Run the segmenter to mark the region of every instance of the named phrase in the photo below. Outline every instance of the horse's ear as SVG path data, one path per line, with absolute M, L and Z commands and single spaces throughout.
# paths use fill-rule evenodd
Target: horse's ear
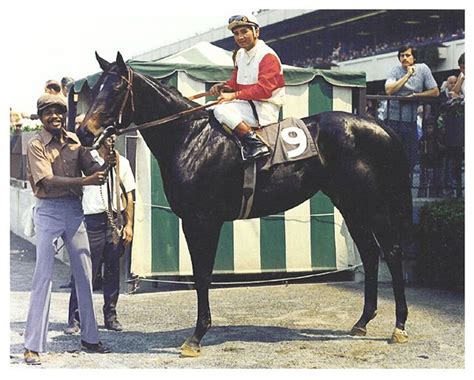
M 120 68 L 126 71 L 126 65 L 124 60 L 120 52 L 117 52 L 116 63 L 118 66 Z
M 95 55 L 97 60 L 100 66 L 103 71 L 107 71 L 110 68 L 111 64 L 104 59 L 100 57 L 96 50 Z

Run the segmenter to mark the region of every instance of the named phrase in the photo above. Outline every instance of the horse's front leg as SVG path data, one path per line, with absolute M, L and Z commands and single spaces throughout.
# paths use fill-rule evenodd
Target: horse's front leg
M 220 230 L 222 225 L 222 221 L 217 221 L 198 218 L 190 218 L 188 219 L 183 219 L 183 229 L 191 256 L 195 286 L 197 292 L 198 304 L 198 313 L 196 325 L 193 335 L 187 338 L 181 347 L 181 355 L 187 357 L 195 357 L 199 355 L 201 350 L 201 340 L 211 326 L 211 316 L 209 302 L 209 289 L 212 279 L 212 274 Z
M 201 341 L 203 337 L 206 333 L 211 327 L 211 318 L 208 295 L 209 293 L 209 287 L 206 288 L 196 289 L 197 293 L 198 303 L 198 313 L 196 325 L 193 335 L 187 338 L 181 347 L 181 356 L 186 357 L 194 357 L 199 356 L 201 349 Z

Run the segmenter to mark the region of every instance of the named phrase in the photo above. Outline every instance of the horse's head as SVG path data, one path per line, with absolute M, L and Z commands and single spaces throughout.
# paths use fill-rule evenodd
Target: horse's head
M 96 57 L 103 72 L 94 88 L 94 97 L 93 102 L 76 132 L 84 145 L 90 146 L 92 136 L 98 136 L 107 126 L 114 125 L 118 130 L 126 127 L 130 124 L 134 108 L 132 86 L 133 72 L 125 63 L 119 51 L 115 63 L 110 63 L 99 56 L 96 51 Z

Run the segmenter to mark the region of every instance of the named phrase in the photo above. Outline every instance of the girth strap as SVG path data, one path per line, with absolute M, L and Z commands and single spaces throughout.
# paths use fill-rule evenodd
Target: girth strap
M 253 199 L 255 190 L 256 180 L 256 161 L 254 160 L 245 164 L 243 185 L 242 200 L 241 208 L 239 214 L 238 219 L 247 219 L 251 211 L 253 204 Z
M 260 124 L 259 117 L 257 112 L 255 103 L 251 100 L 248 100 L 248 104 L 249 103 L 252 110 L 252 112 L 257 124 L 257 128 L 260 128 Z

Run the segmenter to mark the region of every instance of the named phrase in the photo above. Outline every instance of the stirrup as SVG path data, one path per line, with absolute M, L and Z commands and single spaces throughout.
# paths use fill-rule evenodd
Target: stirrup
M 271 152 L 269 147 L 261 141 L 254 131 L 252 131 L 241 137 L 242 146 L 242 150 L 241 154 L 244 161 L 254 160 L 260 157 L 268 156 Z
M 270 155 L 271 152 L 269 148 L 265 146 L 261 148 L 260 147 L 260 151 L 253 155 L 250 155 L 245 151 L 245 147 L 243 150 L 243 160 L 246 161 L 250 161 L 263 157 Z

